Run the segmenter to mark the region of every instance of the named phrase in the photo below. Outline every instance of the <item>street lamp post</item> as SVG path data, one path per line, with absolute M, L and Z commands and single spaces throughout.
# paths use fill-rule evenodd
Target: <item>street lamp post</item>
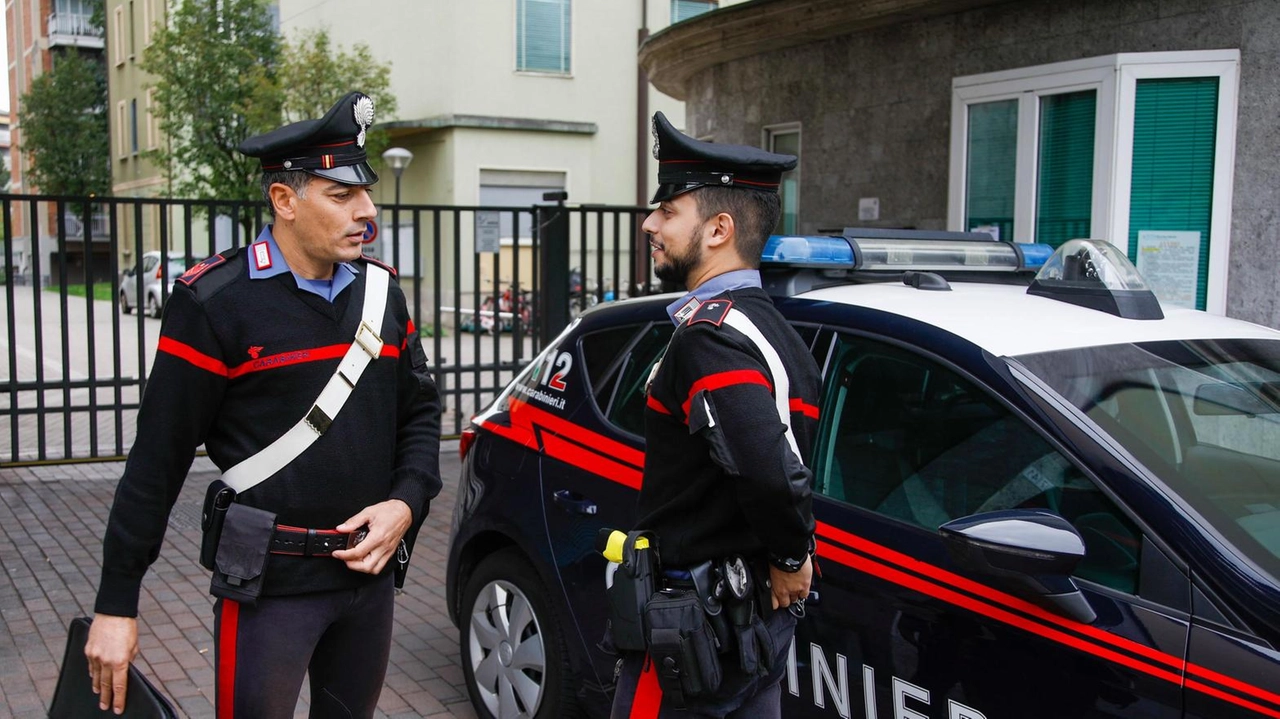
M 382 153 L 382 158 L 391 169 L 395 177 L 395 197 L 393 209 L 393 247 L 392 264 L 398 263 L 400 250 L 398 238 L 400 202 L 400 188 L 401 176 L 413 159 L 413 153 L 406 148 L 398 147 L 391 147 Z

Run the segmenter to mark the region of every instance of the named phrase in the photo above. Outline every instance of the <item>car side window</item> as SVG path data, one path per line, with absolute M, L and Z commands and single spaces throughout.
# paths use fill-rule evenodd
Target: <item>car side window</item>
M 1135 526 L 1093 482 L 1028 425 L 976 385 L 940 363 L 891 345 L 840 333 L 826 380 L 814 466 L 817 493 L 932 531 L 951 520 L 980 513 L 1012 508 L 1048 510 L 1069 520 L 1085 539 L 1086 553 L 1074 576 L 1130 593 L 1136 593 L 1141 535 Z
M 670 322 L 656 322 L 644 325 L 610 329 L 584 336 L 581 341 L 582 352 L 588 367 L 588 375 L 591 379 L 593 396 L 601 412 L 611 423 L 628 432 L 642 436 L 644 432 L 644 410 L 646 403 L 646 384 L 651 370 L 663 353 L 675 328 Z

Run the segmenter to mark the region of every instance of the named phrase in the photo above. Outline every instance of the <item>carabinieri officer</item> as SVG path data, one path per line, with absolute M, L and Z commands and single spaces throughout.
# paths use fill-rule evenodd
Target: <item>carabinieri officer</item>
M 656 534 L 664 576 L 673 577 L 707 560 L 720 565 L 729 557 L 743 557 L 759 589 L 748 652 L 730 651 L 722 657 L 723 677 L 718 690 L 708 696 L 684 697 L 685 710 L 679 713 L 669 694 L 655 697 L 664 669 L 636 652 L 622 657 L 613 717 L 654 716 L 660 700 L 660 716 L 777 717 L 780 712 L 780 683 L 796 620 L 787 607 L 801 608 L 810 588 L 812 535 L 811 474 L 804 464 L 816 426 L 820 373 L 810 352 L 763 291 L 758 270 L 763 247 L 780 214 L 778 188 L 782 172 L 795 168 L 797 158 L 748 147 L 700 142 L 681 134 L 658 112 L 653 127 L 660 186 L 652 201 L 660 204 L 642 224 L 652 247 L 655 273 L 663 280 L 683 283 L 690 292 L 667 308 L 677 328 L 650 381 L 645 419 L 646 456 L 636 527 Z
M 137 436 L 116 493 L 104 540 L 103 568 L 86 655 L 102 707 L 121 712 L 126 702 L 126 668 L 137 652 L 136 618 L 142 577 L 159 553 L 169 513 L 201 443 L 223 474 L 205 507 L 207 562 L 214 571 L 217 717 L 292 718 L 304 676 L 309 673 L 311 717 L 369 717 L 374 713 L 388 663 L 394 601 L 393 569 L 403 569 L 411 542 L 441 486 L 438 466 L 440 401 L 402 292 L 388 267 L 362 255 L 362 236 L 376 212 L 369 190 L 378 178 L 366 161 L 365 136 L 374 119 L 374 100 L 358 92 L 343 97 L 321 118 L 295 123 L 245 141 L 240 151 L 261 161 L 263 192 L 274 220 L 247 249 L 225 251 L 198 264 L 179 278 L 165 311 L 156 359 L 138 414 Z

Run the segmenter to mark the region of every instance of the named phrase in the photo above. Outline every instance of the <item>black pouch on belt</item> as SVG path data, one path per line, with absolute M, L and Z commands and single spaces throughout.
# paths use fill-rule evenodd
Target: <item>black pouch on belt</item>
M 199 562 L 203 567 L 210 570 L 214 569 L 214 563 L 219 540 L 228 510 L 236 496 L 236 492 L 219 479 L 212 482 L 207 489 L 202 512 L 202 535 Z
M 645 622 L 649 655 L 654 664 L 659 684 L 664 694 L 679 706 L 684 706 L 687 700 L 711 696 L 719 689 L 723 678 L 719 650 L 713 629 L 708 624 L 702 601 L 693 590 L 668 589 L 657 593 L 649 601 L 645 610 Z
M 614 648 L 624 651 L 642 651 L 646 649 L 643 620 L 643 613 L 647 603 L 656 590 L 655 575 L 658 570 L 655 545 L 657 541 L 643 532 L 636 531 L 628 533 L 623 549 L 623 559 L 613 576 L 613 584 L 607 589 L 609 633 Z M 650 546 L 636 549 L 636 540 L 643 535 Z
M 233 600 L 250 605 L 255 604 L 262 591 L 267 561 L 275 525 L 276 514 L 240 504 L 232 504 L 227 511 L 215 558 L 210 593 L 216 597 Z

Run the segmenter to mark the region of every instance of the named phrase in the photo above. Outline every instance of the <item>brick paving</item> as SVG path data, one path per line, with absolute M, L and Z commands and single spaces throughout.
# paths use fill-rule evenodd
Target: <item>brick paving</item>
M 102 535 L 122 463 L 91 463 L 0 470 L 0 569 L 0 715 L 19 719 L 44 717 L 56 684 L 70 619 L 91 613 L 100 568 Z M 143 583 L 140 606 L 138 667 L 171 699 L 183 717 L 213 717 L 212 598 L 207 594 L 209 575 L 195 561 L 200 541 L 199 514 L 205 486 L 218 474 L 208 459 L 198 459 L 176 504 L 161 554 Z M 445 485 L 422 529 L 403 594 L 397 596 L 391 662 L 376 716 L 382 718 L 419 717 L 475 718 L 463 681 L 456 628 L 449 622 L 444 597 L 449 524 L 459 473 L 456 442 L 444 442 L 441 453 L 441 470 Z M 304 687 L 296 716 L 305 717 L 307 691 Z

